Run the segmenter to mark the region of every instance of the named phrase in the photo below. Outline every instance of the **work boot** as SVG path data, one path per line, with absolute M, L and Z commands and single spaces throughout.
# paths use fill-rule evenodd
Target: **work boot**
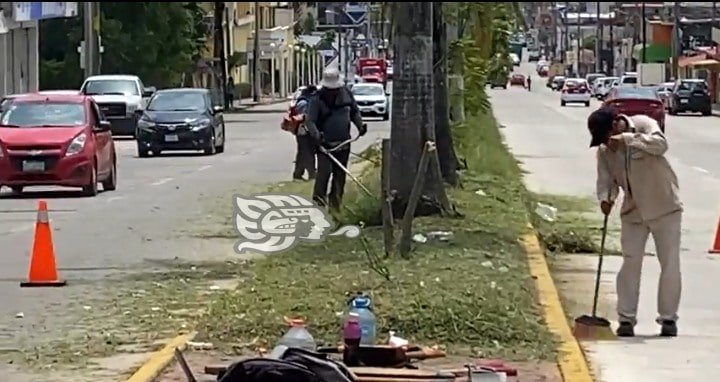
M 632 324 L 628 322 L 620 322 L 618 327 L 616 331 L 616 335 L 619 337 L 634 337 L 634 328 Z
M 660 336 L 665 337 L 676 337 L 677 335 L 677 326 L 675 321 L 669 320 L 663 320 L 661 326 L 661 331 Z

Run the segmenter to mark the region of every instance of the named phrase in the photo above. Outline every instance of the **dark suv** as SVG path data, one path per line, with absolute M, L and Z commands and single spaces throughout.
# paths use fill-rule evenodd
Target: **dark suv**
M 699 112 L 706 116 L 710 116 L 712 113 L 711 98 L 707 84 L 703 79 L 683 79 L 676 82 L 669 100 L 669 112 L 672 116 L 682 112 Z

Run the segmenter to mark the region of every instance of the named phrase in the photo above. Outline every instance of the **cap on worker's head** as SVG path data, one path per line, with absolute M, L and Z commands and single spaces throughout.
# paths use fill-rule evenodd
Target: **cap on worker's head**
M 606 142 L 609 135 L 612 130 L 613 122 L 616 118 L 618 114 L 616 110 L 607 107 L 603 107 L 591 113 L 588 119 L 588 128 L 592 137 L 590 147 L 596 147 Z
M 332 67 L 325 70 L 320 85 L 322 88 L 331 89 L 336 89 L 341 88 L 344 84 L 339 71 L 337 68 L 332 68 Z

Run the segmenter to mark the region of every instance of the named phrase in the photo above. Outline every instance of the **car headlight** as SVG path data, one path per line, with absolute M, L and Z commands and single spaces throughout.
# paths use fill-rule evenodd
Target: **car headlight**
M 87 136 L 84 132 L 74 138 L 71 142 L 66 151 L 66 156 L 70 156 L 79 153 L 84 149 L 87 140 Z
M 143 129 L 148 129 L 155 126 L 155 123 L 152 121 L 144 118 L 140 118 L 142 119 L 138 120 L 138 128 Z
M 192 129 L 193 131 L 197 131 L 202 130 L 210 126 L 211 122 L 209 119 L 201 119 L 191 123 Z
M 127 104 L 126 111 L 129 113 L 134 113 L 138 108 L 139 110 L 139 105 L 135 104 Z

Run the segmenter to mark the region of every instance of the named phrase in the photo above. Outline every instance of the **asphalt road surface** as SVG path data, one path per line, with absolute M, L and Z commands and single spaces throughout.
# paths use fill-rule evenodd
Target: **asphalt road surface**
M 668 116 L 666 120 L 666 133 L 669 144 L 668 157 L 678 175 L 684 205 L 682 249 L 683 295 L 678 321 L 680 336 L 674 339 L 656 339 L 659 328 L 655 323 L 656 292 L 659 269 L 657 258 L 647 257 L 644 265 L 638 327 L 636 331 L 640 336 L 634 339 L 593 343 L 588 345 L 603 382 L 636 381 L 674 381 L 678 378 L 696 381 L 715 381 L 720 370 L 720 355 L 716 350 L 720 344 L 720 299 L 715 296 L 720 274 L 720 255 L 708 255 L 720 215 L 720 161 L 720 118 L 713 116 Z M 545 88 L 545 81 L 534 75 L 532 92 L 519 88 L 491 91 L 495 114 L 501 124 L 508 144 L 529 173 L 525 178 L 532 191 L 594 197 L 596 164 L 593 150 L 588 148 L 590 139 L 586 124 L 587 116 L 601 104 L 595 100 L 588 109 L 584 105 L 560 107 L 560 94 Z M 606 261 L 609 294 L 614 294 L 613 273 L 619 269 L 621 257 L 609 257 Z M 524 74 L 534 73 L 533 67 L 525 64 L 520 72 Z M 648 247 L 649 252 L 655 251 L 651 238 Z M 609 319 L 616 320 L 613 312 L 606 312 Z M 587 295 L 589 305 L 593 296 Z
M 67 319 L 63 320 L 64 307 L 71 303 L 83 303 L 88 285 L 102 288 L 102 279 L 117 272 L 131 272 L 148 267 L 148 261 L 168 259 L 204 260 L 209 248 L 229 255 L 233 253 L 231 245 L 215 248 L 206 240 L 182 236 L 182 229 L 192 225 L 203 213 L 202 199 L 222 195 L 227 197 L 228 215 L 232 214 L 231 195 L 241 191 L 241 187 L 291 179 L 295 150 L 295 138 L 280 129 L 279 124 L 288 103 L 255 107 L 254 111 L 265 109 L 268 113 L 226 114 L 226 152 L 212 157 L 199 154 L 178 154 L 138 159 L 134 140 L 116 140 L 118 159 L 118 187 L 116 191 L 104 192 L 93 198 L 79 197 L 74 190 L 32 188 L 19 198 L 10 194 L 6 187 L 0 195 L 0 330 L 0 349 L 23 346 L 25 335 L 61 336 Z M 27 277 L 38 199 L 48 200 L 58 264 L 62 277 L 69 282 L 65 288 L 20 288 L 19 283 Z M 389 122 L 368 119 L 369 133 L 353 145 L 353 152 L 359 152 L 381 138 L 389 136 Z M 50 333 L 39 333 L 51 326 L 55 329 Z M 25 318 L 15 318 L 22 311 Z

